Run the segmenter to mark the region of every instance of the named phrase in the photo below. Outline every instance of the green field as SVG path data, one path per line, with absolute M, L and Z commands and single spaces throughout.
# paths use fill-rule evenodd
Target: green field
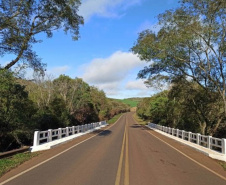
M 143 99 L 141 98 L 130 98 L 126 99 L 118 99 L 116 100 L 124 103 L 130 106 L 131 107 L 136 107 L 138 103 Z

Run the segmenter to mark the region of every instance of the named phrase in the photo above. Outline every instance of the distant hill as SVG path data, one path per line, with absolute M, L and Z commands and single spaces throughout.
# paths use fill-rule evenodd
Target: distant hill
M 139 102 L 142 101 L 143 98 L 129 98 L 125 99 L 117 99 L 117 101 L 124 103 L 130 106 L 131 107 L 136 107 Z

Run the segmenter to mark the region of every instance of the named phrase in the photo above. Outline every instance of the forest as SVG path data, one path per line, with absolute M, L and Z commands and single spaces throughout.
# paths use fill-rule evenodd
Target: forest
M 120 102 L 116 101 L 112 99 L 108 99 L 103 91 L 89 85 L 80 78 L 73 79 L 68 76 L 62 75 L 55 79 L 48 78 L 39 73 L 34 74 L 34 79 L 30 81 L 15 77 L 15 74 L 7 70 L 0 70 L 0 131 L 0 152 L 2 152 L 17 148 L 25 145 L 28 146 L 32 145 L 33 139 L 33 134 L 35 130 L 43 130 L 67 127 L 68 126 L 72 126 L 105 120 L 109 120 L 113 116 L 123 112 L 129 111 L 129 106 Z

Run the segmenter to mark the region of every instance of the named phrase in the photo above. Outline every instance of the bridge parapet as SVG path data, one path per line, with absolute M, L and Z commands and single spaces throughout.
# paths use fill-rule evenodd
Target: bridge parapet
M 176 137 L 187 141 L 198 145 L 206 148 L 220 153 L 226 156 L 226 140 L 225 138 L 219 139 L 221 138 L 217 138 L 210 136 L 202 135 L 199 133 L 195 133 L 189 132 L 182 130 L 172 128 L 159 125 L 152 123 L 148 123 L 148 125 L 151 129 L 152 128 L 159 130 L 168 134 Z
M 50 129 L 45 131 L 35 131 L 34 134 L 33 147 L 37 147 L 37 146 L 51 142 L 57 140 L 78 134 L 87 132 L 88 131 L 95 129 L 95 128 L 107 125 L 106 121 L 102 121 L 100 122 L 99 122 L 88 124 L 81 125 L 69 127 L 63 128 L 54 129 Z

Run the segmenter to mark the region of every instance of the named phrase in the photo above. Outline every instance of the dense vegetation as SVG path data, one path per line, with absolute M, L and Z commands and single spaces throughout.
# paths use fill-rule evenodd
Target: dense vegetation
M 115 115 L 129 110 L 128 106 L 122 103 L 112 100 L 107 99 L 104 92 L 99 90 L 95 87 L 90 86 L 81 79 L 78 78 L 72 79 L 68 76 L 62 75 L 53 80 L 44 80 L 43 75 L 37 74 L 33 81 L 28 81 L 16 78 L 15 78 L 13 74 L 7 70 L 0 70 L 0 148 L 0 152 L 24 145 L 30 145 L 32 142 L 34 129 L 42 130 L 51 129 L 94 122 L 101 120 L 107 120 L 111 118 Z
M 152 86 L 158 82 L 164 82 L 161 85 L 167 82 L 172 85 L 170 90 L 162 92 L 150 98 L 145 99 L 138 105 L 138 114 L 144 118 L 163 125 L 167 125 L 196 132 L 213 135 L 221 137 L 226 137 L 226 73 L 226 16 L 226 2 L 223 0 L 181 0 L 181 6 L 174 10 L 168 10 L 164 13 L 158 16 L 159 20 L 160 29 L 157 33 L 151 30 L 146 30 L 140 33 L 136 43 L 132 49 L 133 53 L 138 54 L 141 60 L 147 61 L 151 64 L 139 72 L 138 77 L 147 79 L 146 83 Z
M 154 123 L 181 129 L 194 132 L 197 132 L 208 135 L 212 135 L 218 137 L 226 137 L 226 127 L 224 113 L 223 108 L 223 104 L 220 98 L 216 93 L 212 92 L 213 93 L 207 92 L 201 88 L 195 83 L 180 79 L 179 81 L 175 81 L 170 90 L 159 93 L 149 98 L 144 98 L 143 101 L 138 104 L 137 109 L 137 114 L 145 120 L 150 121 Z

